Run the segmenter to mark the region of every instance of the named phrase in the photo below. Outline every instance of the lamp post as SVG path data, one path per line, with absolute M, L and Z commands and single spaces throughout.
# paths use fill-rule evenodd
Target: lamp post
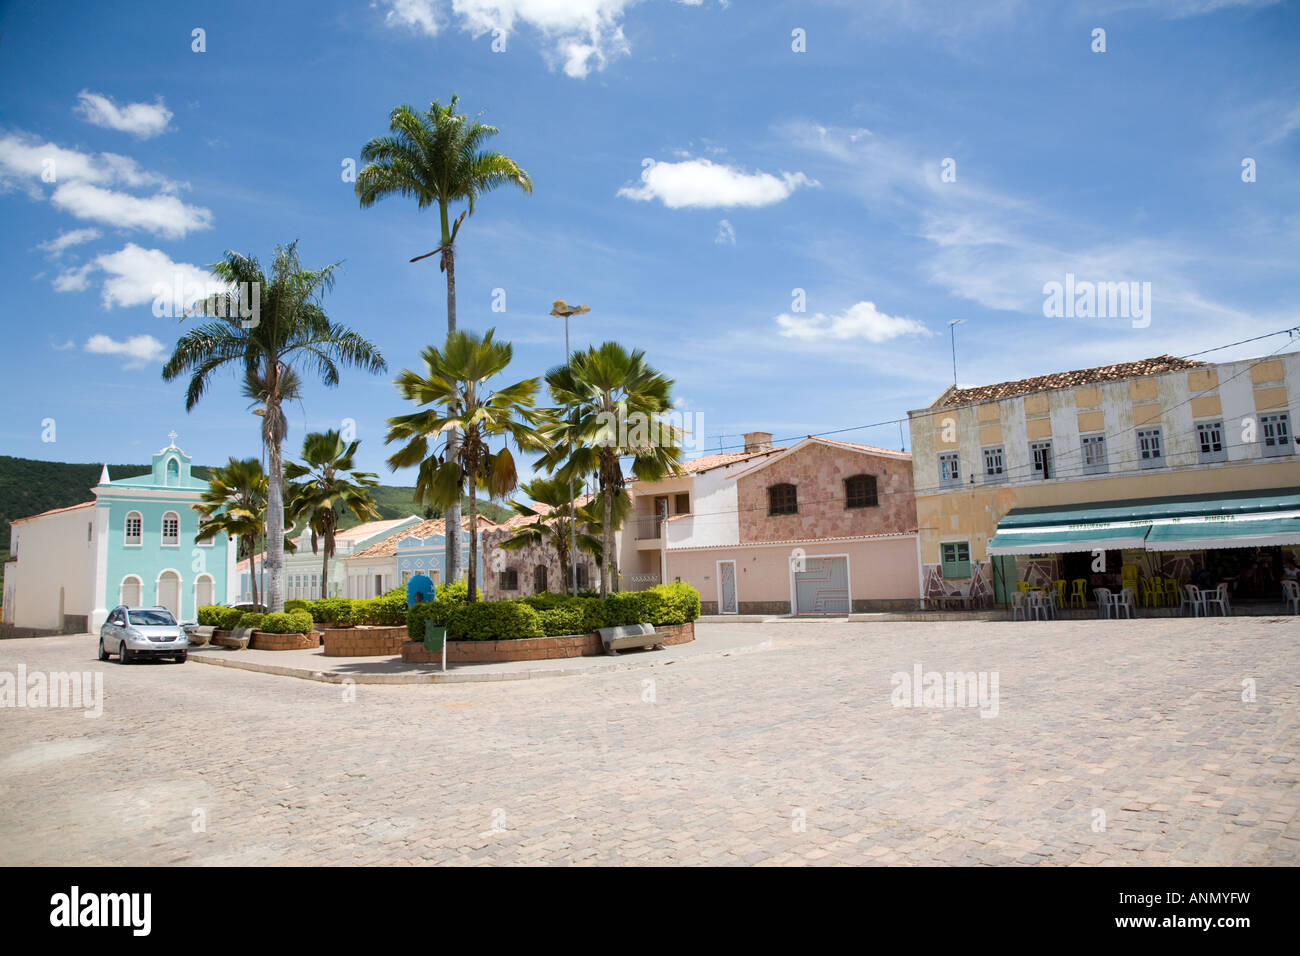
M 570 549 L 571 583 L 573 596 L 577 597 L 576 548 L 576 505 L 573 489 L 573 480 L 571 472 L 568 478 L 570 500 L 570 531 L 571 545 Z M 556 299 L 550 314 L 556 317 L 564 317 L 565 323 L 566 364 L 570 364 L 571 360 L 569 338 L 569 316 L 588 313 L 591 309 L 586 305 L 570 306 L 562 299 Z M 610 558 L 605 555 L 605 561 Z
M 955 389 L 957 386 L 957 372 L 955 346 L 955 326 L 965 323 L 965 319 L 955 319 L 949 321 L 948 325 L 950 329 L 952 342 L 953 381 Z

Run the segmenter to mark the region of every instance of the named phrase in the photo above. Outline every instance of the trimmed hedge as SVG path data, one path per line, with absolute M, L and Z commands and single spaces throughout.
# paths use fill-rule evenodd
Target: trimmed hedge
M 430 620 L 447 627 L 451 639 L 494 640 L 587 633 L 606 627 L 643 623 L 659 626 L 679 625 L 697 619 L 700 613 L 699 593 L 682 581 L 641 591 L 614 593 L 605 598 L 547 593 L 509 601 L 467 603 L 464 585 L 450 594 L 440 593 L 433 603 L 413 606 L 407 613 L 408 634 L 412 640 L 423 641 L 425 621 Z
M 250 628 L 257 629 L 261 627 L 267 614 L 254 612 L 241 612 L 235 625 L 239 628 Z
M 312 601 L 304 599 L 291 599 L 284 602 L 284 608 L 286 613 L 297 611 L 309 611 Z
M 261 632 L 276 634 L 310 634 L 313 628 L 313 621 L 310 613 L 305 610 L 297 610 L 290 612 L 266 614 L 258 628 Z

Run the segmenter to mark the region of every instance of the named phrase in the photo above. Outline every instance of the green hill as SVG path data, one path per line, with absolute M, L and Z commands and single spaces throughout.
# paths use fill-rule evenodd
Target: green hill
M 0 583 L 3 575 L 3 561 L 7 560 L 10 541 L 10 521 L 92 500 L 90 489 L 99 482 L 102 464 L 81 464 L 35 460 L 0 455 Z M 382 519 L 395 519 L 414 514 L 423 516 L 426 510 L 415 505 L 413 487 L 381 485 L 371 491 Z M 494 521 L 503 521 L 514 512 L 497 503 L 479 500 L 478 511 Z M 110 476 L 116 478 L 134 477 L 150 473 L 150 465 L 110 465 Z M 359 522 L 348 514 L 340 520 L 340 528 L 350 528 Z M 206 478 L 210 472 L 207 467 L 195 465 L 192 470 L 195 477 Z

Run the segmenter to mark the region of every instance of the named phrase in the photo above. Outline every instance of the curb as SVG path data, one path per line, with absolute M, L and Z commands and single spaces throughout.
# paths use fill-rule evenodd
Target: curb
M 239 660 L 221 660 L 202 653 L 189 655 L 188 661 L 280 676 L 337 684 L 348 682 L 359 684 L 428 684 L 493 682 L 579 676 L 649 668 L 699 660 L 713 660 L 725 657 L 770 649 L 774 642 L 770 638 L 755 644 L 684 657 L 660 658 L 644 661 L 621 661 L 580 668 L 543 668 L 515 671 L 488 673 L 435 672 L 418 674 L 341 674 Z

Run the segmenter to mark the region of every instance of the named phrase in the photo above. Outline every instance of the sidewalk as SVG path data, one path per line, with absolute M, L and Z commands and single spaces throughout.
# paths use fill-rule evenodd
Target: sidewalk
M 332 683 L 408 684 L 504 681 L 569 676 L 645 668 L 764 650 L 772 646 L 771 639 L 755 641 L 753 634 L 697 624 L 695 641 L 685 644 L 673 645 L 661 650 L 628 650 L 616 656 L 585 657 L 540 661 L 464 664 L 449 664 L 445 674 L 439 664 L 407 664 L 398 657 L 326 657 L 320 648 L 289 651 L 238 650 L 215 646 L 191 647 L 188 661 Z

